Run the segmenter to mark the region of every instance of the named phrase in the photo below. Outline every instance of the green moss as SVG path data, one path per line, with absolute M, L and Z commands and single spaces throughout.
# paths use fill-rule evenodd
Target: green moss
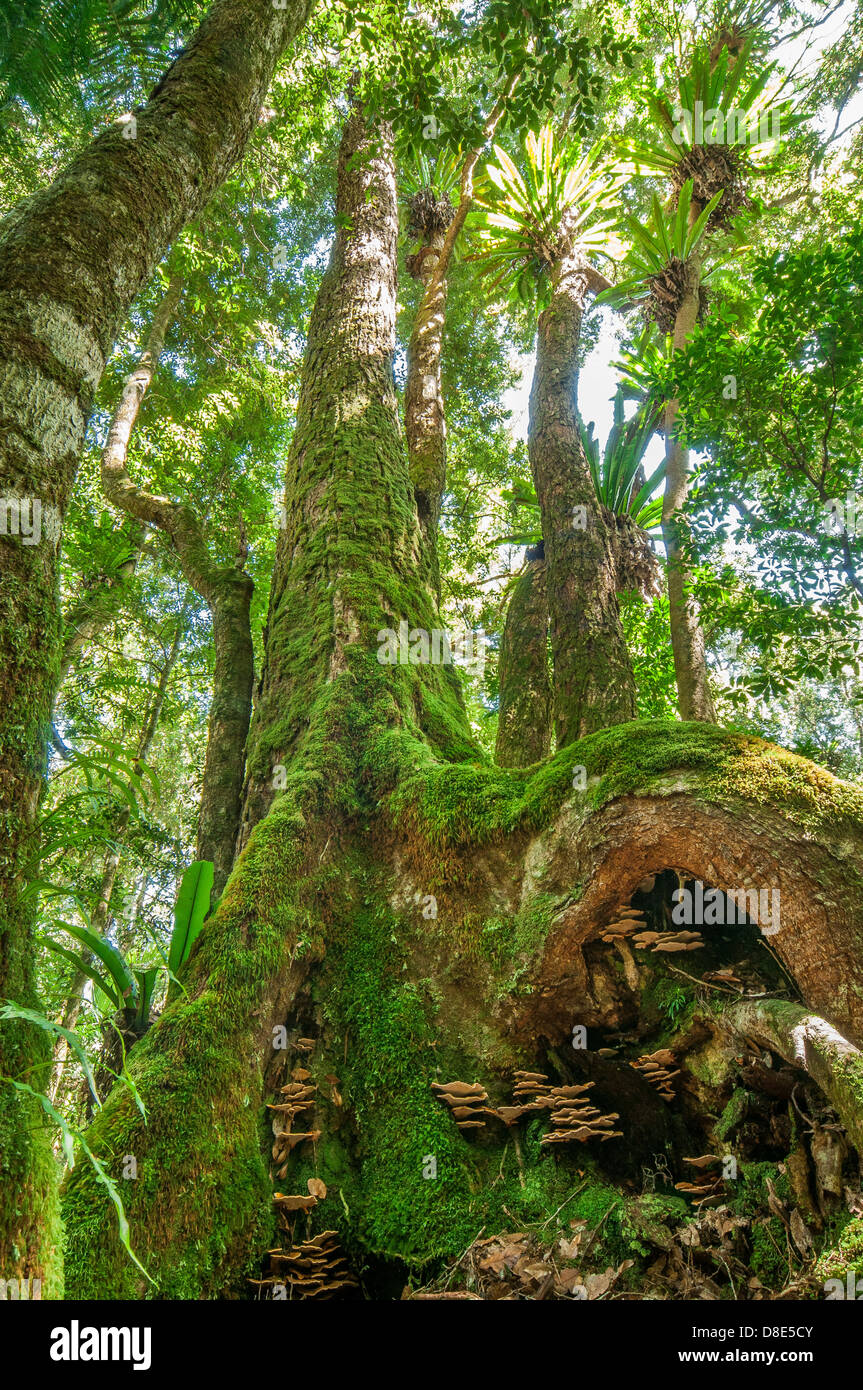
M 706 724 L 669 721 L 635 721 L 593 734 L 572 745 L 544 763 L 529 769 L 499 769 L 476 763 L 454 767 L 438 765 L 429 754 L 417 754 L 387 801 L 390 815 L 402 825 L 407 823 L 436 849 L 493 843 L 520 830 L 536 830 L 548 825 L 572 793 L 573 768 L 585 766 L 589 785 L 583 795 L 585 808 L 595 810 L 616 796 L 660 793 L 680 781 L 701 799 L 725 802 L 736 800 L 781 805 L 784 814 L 807 828 L 855 826 L 863 824 L 863 793 L 808 761 L 760 739 Z
M 67 1180 L 65 1192 L 67 1296 L 79 1298 L 215 1297 L 236 1284 L 259 1251 L 273 1223 L 270 1186 L 261 1127 L 261 1079 L 257 1038 L 260 1001 L 268 982 L 287 970 L 311 918 L 318 879 L 300 874 L 305 850 L 304 817 L 295 803 L 285 796 L 255 834 L 243 857 L 243 872 L 232 877 L 215 914 L 199 938 L 183 979 L 188 996 L 176 1000 L 131 1052 L 128 1066 L 149 1113 L 146 1123 L 127 1090 L 115 1089 L 87 1135 L 91 1147 L 114 1177 L 120 1179 L 126 1154 L 137 1159 L 137 1179 L 122 1182 L 122 1195 L 130 1221 L 132 1246 L 156 1284 L 149 1286 L 118 1244 L 115 1212 L 88 1164 L 79 1162 Z
M 745 1117 L 748 1104 L 748 1092 L 744 1089 L 736 1086 L 731 1097 L 714 1129 L 715 1137 L 721 1141 L 728 1140 L 737 1126 L 742 1122 Z
M 739 1164 L 739 1177 L 734 1186 L 734 1195 L 729 1203 L 734 1212 L 749 1219 L 750 1266 L 753 1272 L 768 1287 L 781 1289 L 788 1281 L 788 1263 L 785 1227 L 778 1217 L 765 1215 L 769 1210 L 768 1180 L 780 1201 L 793 1206 L 793 1196 L 786 1174 L 780 1172 L 774 1162 Z
M 847 1213 L 842 1213 L 842 1219 L 844 1224 L 838 1236 L 821 1253 L 813 1271 L 813 1278 L 821 1284 L 829 1279 L 838 1278 L 844 1282 L 849 1271 L 856 1277 L 863 1276 L 863 1219 L 850 1217 Z
M 546 1122 L 540 1117 L 515 1138 L 493 1122 L 476 1138 L 463 1135 L 430 1089 L 434 1079 L 479 1079 L 494 1088 L 486 1059 L 451 1042 L 444 1053 L 437 1046 L 435 996 L 405 976 L 404 941 L 409 934 L 385 907 L 386 893 L 376 874 L 368 872 L 362 899 L 350 914 L 350 926 L 332 938 L 315 993 L 327 1015 L 332 1065 L 336 1068 L 351 1123 L 342 1123 L 317 1154 L 303 1153 L 291 1161 L 290 1190 L 299 1192 L 310 1175 L 322 1176 L 328 1187 L 327 1208 L 320 1221 L 337 1228 L 355 1259 L 399 1260 L 409 1269 L 427 1269 L 457 1256 L 481 1233 L 549 1222 L 546 1234 L 553 1239 L 559 1224 L 548 1221 L 564 1202 L 563 1224 L 578 1217 L 604 1229 L 596 1250 L 624 1250 L 617 1210 L 623 1202 L 619 1192 L 599 1179 L 577 1177 L 570 1162 L 543 1151 L 539 1141 Z M 591 1166 L 589 1156 L 579 1156 L 582 1172 Z
M 627 1201 L 621 1217 L 621 1236 L 626 1242 L 630 1253 L 646 1258 L 652 1255 L 656 1248 L 668 1248 L 671 1242 L 673 1227 L 688 1220 L 691 1214 L 688 1205 L 684 1199 L 675 1195 L 657 1194 L 650 1193 Z

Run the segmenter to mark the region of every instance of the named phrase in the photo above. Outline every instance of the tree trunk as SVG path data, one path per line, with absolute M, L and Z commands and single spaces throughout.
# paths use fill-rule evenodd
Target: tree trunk
M 180 281 L 173 278 L 154 318 L 147 345 L 127 381 L 110 429 L 102 459 L 102 485 L 106 498 L 141 521 L 159 527 L 171 537 L 186 579 L 211 607 L 215 662 L 197 840 L 197 858 L 214 862 L 214 896 L 219 897 L 233 865 L 239 828 L 245 747 L 251 713 L 254 656 L 251 632 L 252 579 L 242 571 L 246 556 L 245 541 L 241 538 L 235 566 L 221 565 L 211 560 L 204 536 L 203 523 L 189 509 L 135 487 L 126 468 L 130 432 L 161 354 L 166 329 L 175 311 L 180 292 Z
M 435 591 L 439 595 L 440 583 L 437 561 L 437 533 L 446 474 L 446 428 L 441 376 L 441 366 L 447 295 L 447 269 L 441 262 L 446 237 L 440 232 L 421 251 L 417 275 L 423 285 L 424 293 L 415 317 L 407 352 L 407 377 L 405 391 L 405 428 L 411 479 L 414 486 L 420 523 L 423 534 L 423 552 Z
M 441 372 L 449 268 L 455 246 L 473 202 L 473 177 L 483 149 L 492 138 L 502 118 L 508 100 L 519 80 L 519 74 L 510 79 L 503 97 L 495 104 L 484 125 L 482 143 L 468 153 L 461 171 L 459 205 L 447 230 L 434 234 L 417 255 L 418 275 L 425 290 L 416 314 L 407 351 L 407 377 L 405 391 L 405 427 L 410 474 L 414 488 L 422 534 L 424 563 L 439 601 L 440 587 L 437 546 L 437 533 L 446 478 L 446 431 Z
M 549 671 L 548 650 L 548 609 L 544 558 L 529 558 L 523 573 L 516 579 L 508 604 L 499 658 L 499 687 L 500 695 L 495 760 L 500 767 L 525 767 L 537 762 L 548 755 L 551 746 L 553 695 Z
M 105 855 L 98 900 L 90 916 L 89 926 L 101 936 L 107 931 L 110 914 L 110 904 L 122 856 L 130 814 L 128 805 L 124 804 L 116 808 L 114 827 L 115 842 Z M 158 726 L 171 674 L 175 665 L 186 629 L 189 607 L 188 601 L 183 607 L 172 644 L 161 670 L 156 693 L 143 727 L 136 752 L 136 762 L 146 762 Z M 66 1005 L 60 1020 L 62 1026 L 70 1030 L 75 1028 L 80 1012 L 84 988 L 89 977 L 80 968 L 73 975 L 69 988 Z M 69 1052 L 65 1039 L 61 1038 L 55 1048 L 53 1074 L 49 1093 L 56 1107 L 60 1099 L 63 1075 Z
M 397 229 L 392 156 L 387 144 L 383 159 L 363 162 L 356 177 L 346 163 L 352 152 L 369 155 L 359 115 L 354 117 L 344 133 L 338 173 L 338 204 L 365 229 L 369 244 L 339 235 L 312 316 L 294 439 L 286 473 L 285 526 L 280 533 L 269 610 L 264 666 L 251 729 L 242 844 L 283 786 L 277 770 L 322 761 L 321 740 L 344 733 L 339 693 L 350 689 L 352 718 L 358 718 L 357 691 L 364 688 L 378 720 L 404 722 L 452 758 L 477 757 L 451 664 L 387 664 L 375 655 L 387 630 L 397 633 L 403 619 L 412 631 L 432 633 L 439 621 L 429 585 L 417 586 L 417 572 L 425 579 L 423 544 L 396 406 L 392 362 L 395 345 L 396 243 Z M 356 776 L 358 752 L 339 760 L 331 795 Z M 359 207 L 357 179 L 374 201 Z
M 675 435 L 675 422 L 680 403 L 676 398 L 667 404 L 665 414 L 666 461 L 667 465 L 662 517 L 663 537 L 666 549 L 671 640 L 678 691 L 679 710 L 682 720 L 700 720 L 716 723 L 716 716 L 709 685 L 703 635 L 695 602 L 689 590 L 691 581 L 685 557 L 686 523 L 683 515 L 688 492 L 689 454 Z M 673 339 L 675 352 L 682 352 L 697 323 L 699 310 L 700 261 L 696 252 L 687 263 L 685 296 L 676 315 Z M 700 209 L 693 203 L 692 213 L 696 218 Z
M 536 367 L 530 398 L 528 452 L 541 511 L 554 672 L 555 730 L 559 748 L 593 731 L 635 718 L 636 709 L 634 677 L 621 625 L 616 590 L 616 566 L 612 545 L 582 449 L 577 422 L 577 352 L 585 303 L 595 272 L 578 252 L 563 258 L 554 268 L 552 302 L 539 318 Z
M 368 848 L 364 826 L 391 780 L 393 767 L 439 756 L 477 760 L 453 671 L 448 665 L 385 664 L 377 659 L 381 629 L 398 629 L 403 615 L 414 629 L 432 630 L 438 621 L 419 573 L 420 535 L 398 415 L 394 378 L 397 213 L 391 135 L 386 129 L 368 132 L 358 113 L 347 122 L 338 161 L 337 236 L 311 321 L 296 426 L 286 471 L 285 526 L 280 536 L 271 598 L 265 664 L 250 744 L 246 823 L 253 834 L 185 969 L 188 998 L 177 999 L 131 1053 L 129 1064 L 150 1112 L 147 1125 L 116 1089 L 92 1126 L 93 1142 L 139 1156 L 139 1179 L 127 1197 L 136 1246 L 166 1297 L 209 1297 L 234 1282 L 271 1239 L 272 1192 L 261 1144 L 261 1102 L 275 1075 L 284 1079 L 285 1051 L 274 1049 L 274 1036 L 320 949 L 322 923 L 358 908 Z M 80 1164 L 67 1180 L 67 1287 L 81 1297 L 142 1296 L 148 1290 L 117 1244 L 114 1225 Z M 274 767 L 289 765 L 288 785 L 274 786 Z
M 738 1034 L 750 1038 L 776 1052 L 791 1064 L 808 1072 L 834 1107 L 859 1154 L 863 1156 L 863 1053 L 824 1019 L 793 1003 L 775 999 L 736 1003 L 725 1011 L 724 1020 Z
M 75 477 L 95 389 L 131 304 L 181 228 L 195 215 L 240 157 L 253 130 L 279 55 L 306 21 L 310 0 L 290 0 L 280 9 L 267 0 L 219 0 L 131 124 L 114 124 L 73 161 L 50 187 L 19 205 L 0 228 L 0 396 L 4 425 L 0 453 L 0 496 L 40 505 L 44 544 L 24 545 L 15 537 L 0 537 L 0 989 L 0 994 L 25 1005 L 35 1003 L 31 912 L 18 902 L 19 887 L 33 859 L 33 830 L 46 768 L 47 737 L 59 661 L 58 564 L 59 530 Z M 6 1277 L 42 1277 L 47 1290 L 53 1285 L 58 1246 L 53 1224 L 54 1160 L 39 1107 L 8 1085 L 0 1091 L 0 1264 Z M 51 1053 L 38 1029 L 0 1024 L 0 1074 L 26 1077 L 38 1089 L 48 1083 Z

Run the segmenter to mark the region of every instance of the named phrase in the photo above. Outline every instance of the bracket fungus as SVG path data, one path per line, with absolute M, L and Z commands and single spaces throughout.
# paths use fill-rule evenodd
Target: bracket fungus
M 685 931 L 651 931 L 641 932 L 633 938 L 633 943 L 638 949 L 669 953 L 701 949 L 705 945 L 700 932 Z
M 486 1122 L 480 1116 L 496 1113 L 487 1106 L 488 1094 L 480 1083 L 467 1083 L 458 1081 L 447 1083 L 432 1082 L 431 1087 L 438 1099 L 448 1106 L 460 1130 L 483 1128 Z
M 691 1197 L 696 1208 L 715 1204 L 721 1200 L 725 1191 L 725 1184 L 722 1171 L 709 1171 L 722 1163 L 721 1157 L 710 1154 L 695 1158 L 684 1158 L 683 1161 L 698 1169 L 692 1181 L 682 1181 L 674 1184 L 676 1190 Z
M 298 1244 L 269 1250 L 270 1273 L 263 1280 L 250 1279 L 249 1283 L 258 1289 L 267 1290 L 271 1299 L 276 1289 L 283 1289 L 289 1292 L 291 1298 L 324 1300 L 359 1286 L 349 1268 L 336 1231 L 325 1231 Z
M 672 1082 L 673 1078 L 680 1074 L 679 1069 L 674 1067 L 676 1059 L 673 1053 L 667 1049 L 661 1049 L 651 1054 L 645 1054 L 629 1064 L 636 1070 L 656 1089 L 663 1100 L 669 1102 L 676 1098 Z
M 559 1086 L 551 1089 L 550 1094 L 552 1102 L 550 1118 L 551 1129 L 541 1137 L 541 1145 L 583 1142 L 592 1138 L 608 1139 L 614 1137 L 623 1137 L 622 1131 L 614 1130 L 614 1121 L 620 1117 L 616 1112 L 603 1115 L 599 1109 L 591 1104 L 585 1094 L 596 1084 L 591 1081 L 580 1084 Z

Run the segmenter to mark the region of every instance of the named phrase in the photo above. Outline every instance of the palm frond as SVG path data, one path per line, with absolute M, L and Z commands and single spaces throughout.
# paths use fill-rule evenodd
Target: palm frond
M 579 247 L 586 255 L 604 250 L 613 225 L 612 217 L 622 179 L 598 144 L 583 154 L 577 149 L 557 145 L 550 125 L 528 134 L 525 143 L 525 165 L 521 171 L 503 148 L 494 145 L 495 162 L 486 165 L 487 185 L 479 194 L 481 251 L 473 258 L 480 262 L 488 290 L 514 292 L 523 300 L 547 301 L 551 268 L 566 251 Z

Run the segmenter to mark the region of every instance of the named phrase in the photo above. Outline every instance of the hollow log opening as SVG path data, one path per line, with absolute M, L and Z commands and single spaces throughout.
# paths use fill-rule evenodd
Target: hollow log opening
M 299 1298 L 595 1298 L 723 1299 L 807 1296 L 838 1268 L 862 1214 L 858 1093 L 843 1083 L 843 1066 L 857 1066 L 858 1049 L 825 1020 L 811 1013 L 789 962 L 808 960 L 803 942 L 782 939 L 788 927 L 782 881 L 768 894 L 733 881 L 731 851 L 714 838 L 712 859 L 657 857 L 642 837 L 624 876 L 602 868 L 585 884 L 557 877 L 567 832 L 527 847 L 528 889 L 547 888 L 544 930 L 507 955 L 520 916 L 464 923 L 458 951 L 447 953 L 446 935 L 407 875 L 391 901 L 396 912 L 410 905 L 416 927 L 404 958 L 386 946 L 375 967 L 356 937 L 321 963 L 322 982 L 299 993 L 290 1012 L 288 1047 L 272 1064 L 273 1177 L 284 1240 L 250 1281 L 251 1296 Z M 312 1245 L 318 1204 L 336 1193 L 349 1213 L 357 1204 L 361 1217 L 334 1221 L 332 1271 Z M 506 863 L 491 851 L 471 861 L 474 898 L 483 880 L 495 880 L 500 900 Z M 351 968 L 366 976 L 347 987 L 346 1012 L 336 1018 L 325 981 Z M 788 912 L 799 936 L 807 921 L 791 893 Z M 441 871 L 455 900 L 460 872 L 450 863 Z M 392 1009 L 411 1013 L 406 1029 L 391 1016 Z

